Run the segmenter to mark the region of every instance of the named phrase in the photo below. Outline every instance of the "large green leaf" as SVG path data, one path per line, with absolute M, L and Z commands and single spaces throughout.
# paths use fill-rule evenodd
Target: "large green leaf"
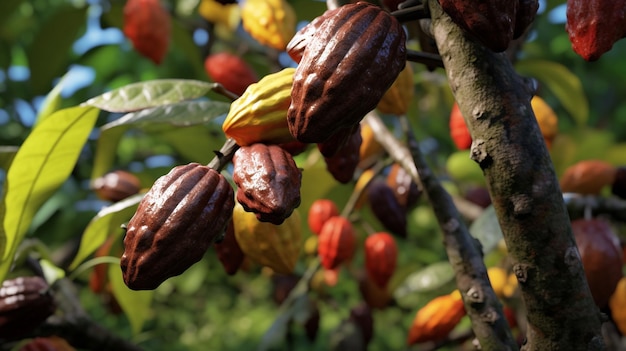
M 70 50 L 80 31 L 85 26 L 87 6 L 81 8 L 77 8 L 70 6 L 66 6 L 58 10 L 40 27 L 38 32 L 28 48 L 27 53 L 30 71 L 30 80 L 35 94 L 43 94 L 49 90 L 52 85 L 54 78 L 61 76 L 69 64 Z
M 97 146 L 92 175 L 92 179 L 99 177 L 109 170 L 115 158 L 115 151 L 120 140 L 126 131 L 131 128 L 136 128 L 148 133 L 162 132 L 170 130 L 174 127 L 188 127 L 196 125 L 205 125 L 228 112 L 230 104 L 216 101 L 187 101 L 171 105 L 160 106 L 135 112 L 129 113 L 117 120 L 102 126 Z M 205 151 L 209 153 L 210 149 Z
M 135 212 L 139 203 L 143 197 L 143 194 L 138 194 L 104 208 L 93 218 L 85 229 L 81 239 L 81 243 L 78 251 L 69 267 L 71 270 L 76 269 L 81 262 L 92 254 L 99 247 L 103 244 L 111 233 L 122 233 L 121 225 L 128 221 Z
M 6 247 L 2 249 L 3 254 L 0 266 L 0 281 L 4 278 L 10 267 L 18 245 L 22 240 L 35 214 L 39 208 L 59 187 L 67 178 L 73 169 L 80 153 L 94 125 L 98 115 L 98 109 L 91 107 L 74 107 L 66 109 L 59 110 L 35 127 L 18 151 L 8 171 L 3 204 L 5 211 L 4 215 L 1 219 L 0 240 L 6 239 Z
M 110 264 L 108 271 L 109 280 L 111 284 L 112 292 L 125 314 L 129 320 L 133 334 L 135 335 L 139 334 L 145 322 L 149 317 L 151 313 L 151 305 L 154 294 L 154 290 L 140 291 L 134 291 L 128 288 L 123 281 L 122 274 L 119 264 Z
M 562 105 L 569 113 L 579 126 L 584 126 L 589 116 L 589 104 L 580 79 L 565 66 L 556 62 L 538 59 L 527 59 L 516 62 L 516 70 L 521 74 L 535 78 L 546 86 L 559 100 Z
M 39 123 L 46 118 L 59 109 L 62 100 L 61 93 L 67 81 L 65 75 L 47 95 L 41 107 L 37 116 L 36 123 Z
M 178 79 L 161 79 L 131 84 L 111 91 L 88 100 L 86 104 L 98 107 L 104 110 L 112 112 L 130 112 L 164 105 L 173 104 L 203 96 L 213 89 L 216 84 L 196 80 Z

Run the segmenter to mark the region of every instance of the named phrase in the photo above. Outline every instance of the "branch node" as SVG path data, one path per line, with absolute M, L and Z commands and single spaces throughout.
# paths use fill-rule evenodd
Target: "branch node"
M 533 204 L 533 198 L 526 194 L 518 194 L 511 197 L 511 201 L 513 205 L 513 213 L 516 218 L 524 217 L 532 213 L 534 207 Z
M 580 270 L 580 261 L 581 259 L 579 255 L 578 251 L 575 246 L 570 246 L 565 252 L 565 254 L 564 261 L 567 266 L 569 273 L 573 275 L 577 274 Z
M 443 226 L 443 228 L 445 231 L 450 233 L 455 231 L 459 229 L 460 225 L 459 221 L 458 220 L 454 218 L 450 218 Z
M 471 303 L 476 304 L 480 304 L 484 303 L 484 297 L 485 299 L 484 293 L 482 289 L 479 285 L 474 285 L 466 292 L 466 296 Z
M 486 144 L 485 140 L 478 139 L 473 141 L 472 140 L 471 151 L 471 159 L 478 163 L 482 170 L 487 169 L 493 163 L 493 159 L 489 154 L 486 149 Z
M 517 264 L 513 266 L 513 272 L 515 275 L 519 283 L 526 283 L 528 276 L 529 265 L 525 264 Z
M 499 317 L 496 311 L 492 308 L 488 308 L 485 312 L 481 313 L 480 317 L 482 321 L 492 324 L 496 322 L 497 321 Z

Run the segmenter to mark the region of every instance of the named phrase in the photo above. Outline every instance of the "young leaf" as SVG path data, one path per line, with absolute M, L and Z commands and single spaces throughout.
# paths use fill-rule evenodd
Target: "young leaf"
M 176 79 L 161 79 L 131 84 L 114 90 L 88 100 L 85 104 L 98 107 L 104 110 L 112 112 L 130 112 L 164 105 L 173 104 L 203 96 L 213 88 L 215 84 L 196 80 Z
M 109 264 L 108 274 L 111 285 L 113 295 L 129 320 L 133 334 L 136 335 L 142 330 L 143 325 L 150 315 L 150 308 L 154 294 L 154 290 L 136 291 L 130 290 L 125 284 L 122 277 L 122 273 L 119 265 Z
M 67 178 L 73 169 L 80 153 L 96 121 L 99 110 L 92 107 L 73 107 L 57 111 L 35 127 L 18 151 L 8 171 L 7 175 L 3 205 L 5 212 L 1 218 L 0 235 L 0 242 L 6 238 L 6 246 L 3 251 L 2 261 L 0 265 L 0 281 L 3 280 L 11 265 L 15 251 L 22 240 L 35 214 L 39 208 L 59 187 Z
M 121 225 L 128 221 L 132 216 L 136 210 L 139 203 L 143 197 L 143 194 L 137 194 L 102 209 L 90 222 L 84 231 L 78 251 L 74 259 L 69 268 L 73 270 L 86 258 L 92 254 L 101 245 L 105 242 L 109 234 L 115 232 L 122 233 Z

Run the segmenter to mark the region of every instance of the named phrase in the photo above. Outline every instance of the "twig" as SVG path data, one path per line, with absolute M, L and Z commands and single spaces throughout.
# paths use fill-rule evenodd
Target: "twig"
M 207 166 L 214 169 L 218 171 L 218 172 L 224 169 L 232 159 L 235 152 L 239 149 L 239 145 L 232 139 L 228 138 L 225 142 L 219 151 L 215 151 L 216 156 L 213 158 Z
M 407 50 L 407 60 L 410 61 L 423 64 L 429 67 L 435 67 L 444 68 L 443 63 L 440 55 L 432 53 L 417 51 L 411 50 Z

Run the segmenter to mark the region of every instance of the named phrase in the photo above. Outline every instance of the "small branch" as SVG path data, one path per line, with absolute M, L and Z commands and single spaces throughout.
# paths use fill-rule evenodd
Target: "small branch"
M 431 53 L 411 50 L 407 50 L 407 60 L 410 61 L 423 64 L 429 67 L 435 67 L 444 68 L 443 63 L 440 55 L 435 54 Z
M 240 147 L 234 140 L 229 138 L 225 142 L 219 151 L 215 151 L 216 156 L 213 158 L 207 166 L 219 172 L 225 168 L 232 159 L 235 153 Z
M 213 82 L 211 90 L 215 92 L 220 94 L 224 96 L 232 101 L 237 100 L 240 96 L 232 92 L 225 88 L 222 84 L 218 83 L 214 83 Z
M 423 5 L 419 5 L 413 6 L 407 8 L 403 8 L 389 13 L 396 18 L 400 22 L 407 22 L 426 18 L 430 18 L 427 8 Z
M 602 215 L 606 215 L 617 221 L 626 222 L 626 201 L 615 197 L 592 197 L 586 196 L 574 195 L 565 197 L 565 203 L 567 207 L 570 219 L 584 218 L 585 212 L 590 209 L 592 216 Z

